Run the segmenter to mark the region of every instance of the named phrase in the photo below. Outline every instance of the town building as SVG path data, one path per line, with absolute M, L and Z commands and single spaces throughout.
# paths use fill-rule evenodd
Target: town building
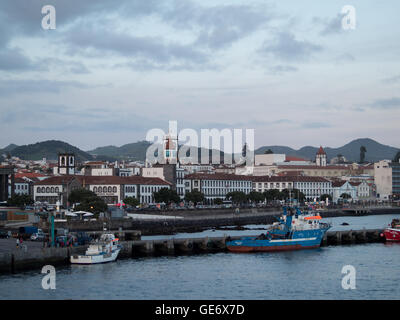
M 400 160 L 395 158 L 394 161 L 391 162 L 390 166 L 392 170 L 392 188 L 393 200 L 397 201 L 400 200 Z
M 74 175 L 75 173 L 75 165 L 76 167 L 75 159 L 75 155 L 72 153 L 60 153 L 58 156 L 58 166 L 53 168 L 53 174 L 56 175 Z
M 7 201 L 10 196 L 12 196 L 13 193 L 15 189 L 14 185 L 15 175 L 14 171 L 14 167 L 6 165 L 2 166 L 0 166 L 0 202 L 2 202 Z M 9 185 L 11 185 L 11 187 L 9 190 Z
M 296 189 L 303 193 L 308 201 L 312 200 L 319 197 L 324 194 L 332 195 L 332 185 L 331 181 L 321 177 L 314 177 L 295 175 L 289 175 L 285 176 L 253 176 L 253 190 L 261 193 L 269 190 L 274 189 L 281 191 L 285 189 L 290 189 L 288 190 Z
M 382 160 L 375 163 L 374 166 L 374 181 L 376 188 L 376 198 L 383 200 L 389 200 L 392 196 L 393 190 L 392 171 L 391 160 Z
M 195 190 L 202 192 L 204 195 L 207 203 L 212 203 L 216 198 L 225 199 L 228 192 L 239 191 L 243 192 L 246 194 L 250 193 L 252 190 L 253 181 L 252 183 L 252 177 L 248 176 L 240 175 L 217 173 L 209 174 L 211 173 L 196 173 L 185 176 L 184 180 L 185 184 L 185 191 L 188 192 Z
M 333 193 L 332 200 L 334 203 L 338 203 L 338 201 L 341 197 L 344 194 L 348 194 L 352 200 L 357 200 L 357 187 L 348 181 L 334 181 L 332 184 L 333 189 Z
M 54 176 L 34 183 L 33 198 L 35 202 L 46 202 L 50 204 L 56 204 L 58 200 L 62 206 L 68 206 L 68 198 L 71 192 L 76 189 L 81 187 L 80 181 L 77 177 L 79 176 L 69 175 L 63 175 L 61 176 Z
M 159 178 L 147 178 L 139 176 L 122 177 L 116 176 L 86 176 L 79 178 L 83 187 L 92 191 L 101 198 L 108 204 L 116 204 L 121 202 L 127 197 L 134 197 L 139 200 L 140 203 L 154 203 L 154 198 L 153 193 L 158 191 L 162 188 L 171 188 L 171 184 Z
M 327 155 L 321 145 L 316 155 L 316 165 L 319 166 L 323 167 L 327 166 Z

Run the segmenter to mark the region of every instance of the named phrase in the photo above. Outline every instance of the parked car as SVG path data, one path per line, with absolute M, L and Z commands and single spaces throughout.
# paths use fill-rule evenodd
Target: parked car
M 10 232 L 5 230 L 0 230 L 0 238 L 9 238 L 10 236 Z
M 37 233 L 33 233 L 30 238 L 33 241 L 44 241 L 46 238 L 46 236 L 41 229 L 40 230 L 39 228 Z

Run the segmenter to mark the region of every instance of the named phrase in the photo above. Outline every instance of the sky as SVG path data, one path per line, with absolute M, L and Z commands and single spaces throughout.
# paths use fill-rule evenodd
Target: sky
M 399 147 L 400 91 L 400 31 L 398 19 L 400 4 L 397 0 L 380 1 L 370 0 L 336 1 L 302 0 L 260 1 L 192 0 L 92 0 L 2 0 L 0 4 L 0 148 L 12 143 L 19 145 L 54 139 L 64 141 L 85 150 L 108 145 L 119 146 L 145 139 L 147 131 L 156 127 L 168 131 L 168 120 L 178 121 L 178 129 L 255 129 L 255 147 L 266 145 L 283 145 L 299 148 L 305 145 L 339 147 L 355 139 L 368 137 L 388 145 Z M 42 29 L 42 8 L 50 4 L 56 9 L 56 29 Z M 341 24 L 345 14 L 340 12 L 345 4 L 355 7 L 355 29 L 344 29 Z

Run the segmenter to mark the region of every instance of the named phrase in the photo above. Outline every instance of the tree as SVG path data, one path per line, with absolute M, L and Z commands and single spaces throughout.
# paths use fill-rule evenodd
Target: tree
M 215 198 L 217 199 L 214 199 L 214 204 L 218 205 L 222 205 L 223 203 L 223 199 L 219 198 Z
M 124 203 L 127 205 L 135 207 L 139 205 L 140 203 L 138 199 L 134 197 L 127 197 L 124 199 Z
M 32 205 L 34 202 L 31 196 L 27 195 L 24 195 L 14 194 L 12 197 L 7 200 L 7 204 L 10 206 L 24 207 L 24 206 L 28 205 Z
M 154 200 L 159 203 L 163 202 L 167 204 L 180 202 L 180 198 L 176 191 L 168 188 L 162 188 L 158 191 L 153 193 Z
M 108 207 L 104 200 L 96 195 L 96 193 L 84 188 L 80 188 L 72 191 L 68 198 L 69 203 L 79 204 L 74 208 L 78 211 L 86 211 L 91 212 L 97 214 L 106 211 Z
M 185 195 L 185 200 L 189 202 L 193 202 L 195 206 L 196 205 L 200 202 L 203 202 L 205 198 L 203 193 L 197 190 L 192 190 L 194 191 L 188 192 Z M 217 200 L 219 199 L 215 199 L 215 201 Z
M 320 200 L 322 201 L 326 201 L 326 199 L 329 199 L 327 200 L 332 201 L 332 196 L 328 194 L 324 194 L 320 196 Z
M 360 149 L 360 163 L 364 163 L 365 159 L 365 154 L 367 151 L 365 146 L 361 146 Z
M 247 196 L 244 192 L 238 191 L 234 191 L 226 194 L 226 199 L 230 200 L 234 203 L 242 203 L 247 201 Z
M 305 196 L 300 190 L 296 189 L 284 189 L 280 194 L 280 198 L 283 199 L 296 199 L 299 201 L 304 201 L 305 197 Z
M 255 203 L 261 202 L 265 200 L 265 196 L 261 192 L 251 191 L 248 195 L 248 199 L 253 202 L 257 202 Z
M 281 195 L 278 189 L 269 189 L 263 193 L 265 198 L 268 200 L 266 201 L 270 201 L 279 199 Z
M 343 199 L 351 199 L 352 198 L 350 194 L 344 193 L 342 193 L 340 197 Z

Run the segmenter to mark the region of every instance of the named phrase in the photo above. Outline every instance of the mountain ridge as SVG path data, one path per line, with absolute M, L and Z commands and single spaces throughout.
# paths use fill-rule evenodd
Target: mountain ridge
M 111 145 L 96 148 L 88 151 L 84 151 L 74 146 L 59 140 L 47 140 L 33 144 L 18 146 L 12 144 L 5 148 L 0 150 L 0 154 L 9 152 L 13 156 L 17 156 L 25 160 L 40 160 L 44 158 L 52 160 L 57 159 L 58 152 L 74 152 L 77 156 L 77 161 L 100 160 L 112 161 L 124 159 L 144 161 L 146 156 L 146 150 L 152 143 L 145 141 L 138 141 L 133 143 L 125 144 L 119 147 Z M 351 141 L 340 147 L 336 148 L 323 146 L 328 158 L 328 161 L 339 154 L 343 155 L 349 161 L 359 161 L 360 157 L 360 147 L 365 146 L 367 150 L 365 157 L 365 161 L 373 162 L 384 159 L 392 160 L 400 149 L 387 145 L 382 144 L 370 138 L 359 138 Z M 305 146 L 297 150 L 290 147 L 274 145 L 276 146 L 263 146 L 255 150 L 255 154 L 263 154 L 266 150 L 270 149 L 275 153 L 284 153 L 288 155 L 314 160 L 319 147 Z M 222 157 L 224 152 L 221 152 Z

